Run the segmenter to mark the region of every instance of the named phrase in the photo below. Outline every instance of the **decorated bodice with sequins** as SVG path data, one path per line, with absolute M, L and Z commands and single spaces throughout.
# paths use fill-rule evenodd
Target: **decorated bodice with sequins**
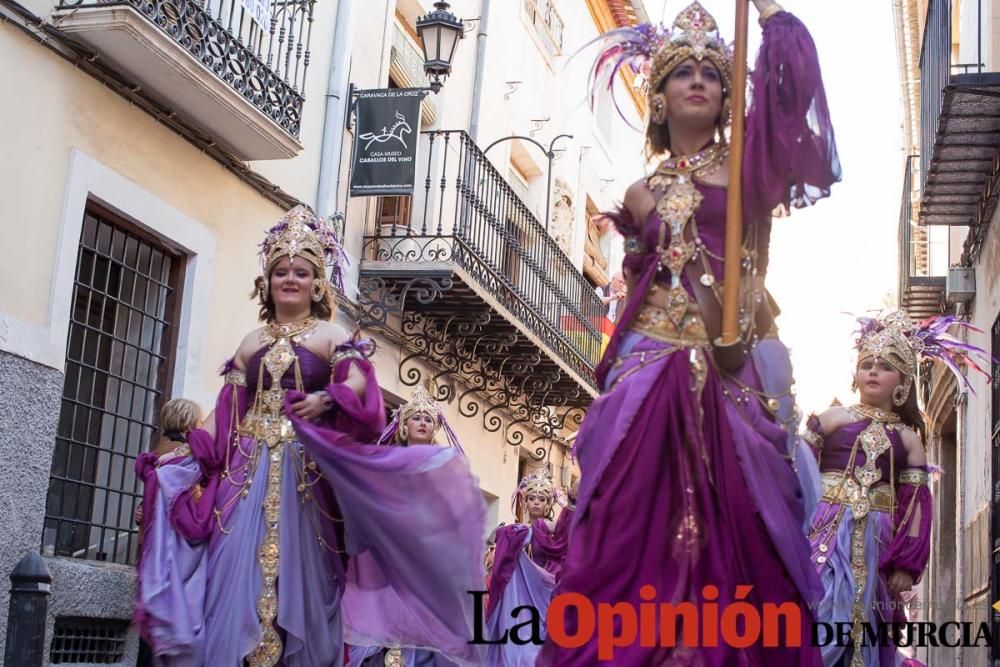
M 686 239 L 701 247 L 703 258 L 715 281 L 721 282 L 723 275 L 723 263 L 726 217 L 727 187 L 710 185 L 696 179 L 692 181 L 700 197 L 700 202 L 684 232 Z M 655 206 L 643 221 L 636 221 L 628 215 L 612 217 L 617 229 L 625 238 L 626 254 L 623 261 L 624 270 L 635 275 L 641 274 L 650 263 L 657 260 L 657 247 L 661 240 L 661 227 L 664 247 L 669 246 L 672 239 L 671 226 L 663 221 Z M 768 246 L 770 234 L 770 219 L 754 224 L 756 262 L 755 266 L 758 276 L 766 273 L 768 262 Z M 658 273 L 655 279 L 659 284 L 670 284 L 672 272 L 664 270 Z M 743 233 L 745 242 L 751 233 L 751 226 L 745 223 Z M 689 277 L 685 274 L 680 277 L 683 284 L 690 292 Z M 700 258 L 697 263 L 702 266 Z
M 847 424 L 837 429 L 824 440 L 821 462 L 821 472 L 836 472 L 841 473 L 849 466 L 852 449 L 854 452 L 854 470 L 864 469 L 870 454 L 876 454 L 875 465 L 871 476 L 874 480 L 871 485 L 890 482 L 890 474 L 894 473 L 897 483 L 900 471 L 906 467 L 907 455 L 902 439 L 902 433 L 907 427 L 900 423 L 886 423 L 867 418 Z M 858 445 L 855 451 L 856 441 Z
M 330 363 L 304 345 L 293 342 L 289 344 L 298 360 L 304 392 L 310 392 L 323 389 L 330 382 Z M 252 355 L 247 365 L 246 378 L 247 387 L 251 395 L 257 390 L 259 379 L 263 389 L 270 389 L 272 378 L 266 367 L 262 362 L 271 346 L 264 346 Z M 296 389 L 296 379 L 294 364 L 290 364 L 281 377 L 281 387 L 287 389 Z M 263 369 L 263 378 L 258 377 Z

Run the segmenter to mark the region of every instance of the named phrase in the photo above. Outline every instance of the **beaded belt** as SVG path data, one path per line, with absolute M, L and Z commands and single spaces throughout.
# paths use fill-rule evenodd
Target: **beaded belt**
M 845 504 L 850 506 L 855 517 L 860 518 L 872 511 L 891 513 L 893 508 L 894 499 L 891 487 L 887 484 L 882 483 L 868 489 L 867 494 L 863 494 L 861 485 L 855 480 L 850 477 L 844 478 L 843 472 L 824 472 L 822 476 L 824 491 L 822 500 L 832 504 Z
M 297 439 L 292 423 L 283 411 L 285 389 L 269 389 L 261 392 L 259 403 L 247 412 L 239 428 L 239 435 L 251 437 L 266 442 L 270 448 L 280 443 L 291 442 Z
M 631 330 L 657 341 L 671 344 L 680 347 L 700 347 L 708 345 L 708 336 L 702 318 L 697 314 L 684 314 L 681 320 L 680 327 L 676 324 L 667 311 L 659 307 L 646 304 L 636 315 L 630 327 Z

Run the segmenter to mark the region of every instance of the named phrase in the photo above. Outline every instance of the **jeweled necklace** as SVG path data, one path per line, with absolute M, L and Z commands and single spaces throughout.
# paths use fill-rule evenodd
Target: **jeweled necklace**
M 720 143 L 714 143 L 689 156 L 670 157 L 663 160 L 657 170 L 658 173 L 671 176 L 686 175 L 703 170 L 723 160 L 728 154 L 728 146 Z
M 275 321 L 269 321 L 262 332 L 262 337 L 265 342 L 272 342 L 280 338 L 290 339 L 294 342 L 299 343 L 303 342 L 316 328 L 319 322 L 314 316 L 310 316 L 303 319 L 292 322 L 282 323 Z
M 901 420 L 900 416 L 894 412 L 883 410 L 879 408 L 859 403 L 851 407 L 850 410 L 864 417 L 883 423 L 899 423 Z

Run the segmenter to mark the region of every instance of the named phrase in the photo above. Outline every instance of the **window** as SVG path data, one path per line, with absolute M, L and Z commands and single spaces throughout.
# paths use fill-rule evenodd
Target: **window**
M 403 233 L 409 227 L 411 218 L 411 204 L 412 198 L 408 196 L 385 196 L 377 198 L 377 217 L 381 230 L 381 235 L 395 235 Z M 411 232 L 421 233 L 420 228 Z
M 550 55 L 557 56 L 562 53 L 564 23 L 555 7 L 553 0 L 523 0 L 523 9 L 525 18 L 533 27 L 538 37 L 542 42 Z
M 517 197 L 524 203 L 526 207 L 530 207 L 531 196 L 527 177 L 520 172 L 515 165 L 511 164 L 508 169 L 508 182 Z
M 376 214 L 381 235 L 391 236 L 407 232 L 411 219 L 411 208 L 412 196 L 385 196 L 377 198 L 377 210 Z M 402 87 L 391 74 L 388 83 L 388 88 L 397 89 Z M 417 232 L 421 230 L 408 230 Z
M 144 235 L 128 229 L 98 208 L 88 206 L 80 239 L 67 344 L 64 386 L 51 471 L 42 541 L 43 554 L 130 563 L 135 559 L 136 529 L 131 516 L 139 498 L 134 466 L 138 454 L 149 449 L 158 412 L 170 379 L 174 318 L 183 259 Z

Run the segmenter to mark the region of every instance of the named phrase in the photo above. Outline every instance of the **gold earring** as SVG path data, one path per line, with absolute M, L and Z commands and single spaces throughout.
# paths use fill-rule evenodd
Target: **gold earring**
M 650 98 L 651 119 L 653 123 L 658 125 L 663 124 L 666 120 L 668 106 L 666 96 L 662 93 L 656 93 Z
M 901 406 L 905 404 L 909 395 L 911 387 L 911 382 L 909 379 L 902 384 L 895 387 L 892 393 L 892 398 L 894 405 Z
M 320 279 L 314 279 L 312 285 L 311 294 L 313 302 L 319 302 L 323 300 L 326 291 L 324 281 Z
M 402 441 L 405 442 L 408 440 L 408 429 L 405 424 L 400 426 L 399 431 L 400 436 Z
M 730 99 L 727 97 L 723 100 L 720 117 L 720 121 L 723 129 L 724 128 L 732 123 L 732 107 Z

